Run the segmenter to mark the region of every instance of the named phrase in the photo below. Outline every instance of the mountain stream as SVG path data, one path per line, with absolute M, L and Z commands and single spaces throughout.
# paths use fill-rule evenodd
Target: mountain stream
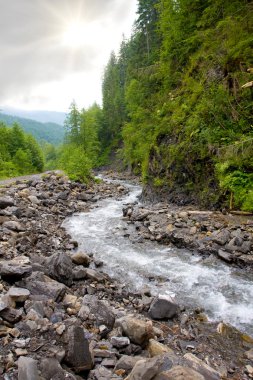
M 175 295 L 178 302 L 188 307 L 198 307 L 203 308 L 209 319 L 215 321 L 224 321 L 253 336 L 253 280 L 251 275 L 225 264 L 220 261 L 215 262 L 204 260 L 198 255 L 186 250 L 174 248 L 148 241 L 142 243 L 134 242 L 124 236 L 124 232 L 128 228 L 127 221 L 122 218 L 122 209 L 126 203 L 136 202 L 141 192 L 141 186 L 124 183 L 129 189 L 129 194 L 118 200 L 111 198 L 98 202 L 90 212 L 75 214 L 64 221 L 64 227 L 79 244 L 79 249 L 89 253 L 93 253 L 96 258 L 104 262 L 103 270 L 111 276 L 117 279 L 133 290 L 138 290 L 146 284 L 151 289 L 152 295 L 161 294 Z

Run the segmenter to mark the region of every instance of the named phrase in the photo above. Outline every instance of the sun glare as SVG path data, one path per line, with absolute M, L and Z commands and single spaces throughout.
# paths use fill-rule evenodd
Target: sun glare
M 79 22 L 72 22 L 67 26 L 65 31 L 63 34 L 63 41 L 64 45 L 65 45 L 77 48 L 81 46 L 85 43 L 85 34 L 86 30 L 85 25 Z

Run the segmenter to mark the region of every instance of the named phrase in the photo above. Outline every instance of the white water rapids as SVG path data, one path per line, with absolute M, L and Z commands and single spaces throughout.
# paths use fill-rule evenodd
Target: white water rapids
M 221 321 L 228 323 L 253 336 L 253 280 L 252 276 L 230 266 L 225 265 L 221 261 L 211 262 L 201 260 L 201 256 L 188 251 L 150 242 L 138 243 L 133 244 L 129 238 L 123 236 L 127 223 L 122 217 L 122 209 L 124 204 L 136 201 L 142 189 L 138 186 L 128 184 L 130 191 L 129 195 L 122 197 L 121 201 L 111 198 L 101 201 L 88 213 L 76 214 L 65 220 L 64 227 L 79 244 L 79 249 L 94 254 L 96 258 L 104 262 L 104 271 L 121 282 L 127 284 L 130 288 L 138 290 L 144 285 L 148 285 L 151 289 L 153 294 L 175 294 L 179 303 L 187 306 L 204 308 L 210 320 Z

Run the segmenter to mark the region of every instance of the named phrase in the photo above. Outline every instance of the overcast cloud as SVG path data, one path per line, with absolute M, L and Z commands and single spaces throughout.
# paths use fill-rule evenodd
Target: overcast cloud
M 118 49 L 123 33 L 130 35 L 130 30 L 135 18 L 136 0 L 8 0 L 0 0 L 0 104 L 19 108 L 60 110 L 65 111 L 74 97 L 80 106 L 87 107 L 95 101 L 100 101 L 101 97 L 100 91 L 103 68 L 106 64 L 111 51 Z M 81 40 L 71 46 L 71 35 L 66 44 L 64 37 L 70 24 L 83 25 Z

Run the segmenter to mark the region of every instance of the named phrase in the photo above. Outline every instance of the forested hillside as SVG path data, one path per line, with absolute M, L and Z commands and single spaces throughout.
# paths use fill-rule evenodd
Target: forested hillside
M 23 118 L 16 116 L 7 115 L 0 112 L 0 121 L 4 122 L 6 125 L 11 126 L 15 123 L 18 123 L 26 133 L 32 134 L 36 140 L 41 142 L 43 141 L 55 145 L 57 145 L 63 142 L 64 133 L 64 129 L 61 125 L 54 123 L 42 123 L 34 120 Z
M 131 39 L 122 43 L 119 55 L 112 54 L 105 70 L 103 85 L 103 129 L 100 135 L 102 147 L 122 147 L 121 154 L 126 166 L 130 167 L 133 172 L 141 174 L 148 194 L 150 189 L 154 192 L 164 195 L 166 199 L 183 203 L 196 202 L 206 207 L 219 207 L 225 204 L 231 208 L 239 208 L 253 211 L 253 123 L 252 116 L 253 94 L 253 33 L 253 2 L 245 0 L 206 0 L 139 0 L 137 19 Z
M 25 133 L 19 125 L 15 124 L 11 127 L 7 127 L 4 123 L 0 122 L 0 179 L 13 177 L 26 174 L 30 174 L 42 171 L 44 164 L 42 151 L 35 139 L 30 135 Z

